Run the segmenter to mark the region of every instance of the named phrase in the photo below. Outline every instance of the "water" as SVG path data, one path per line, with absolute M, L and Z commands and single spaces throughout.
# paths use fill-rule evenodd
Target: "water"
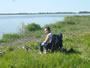
M 26 24 L 25 25 L 29 24 L 34 23 L 40 24 L 41 27 L 45 26 L 47 24 L 55 23 L 57 21 L 63 21 L 66 16 L 69 16 L 80 15 L 78 16 L 83 15 L 90 15 L 90 14 L 33 14 L 29 15 L 0 15 L 0 39 L 1 39 L 3 34 L 10 33 L 17 33 L 19 29 L 20 28 L 22 23 Z

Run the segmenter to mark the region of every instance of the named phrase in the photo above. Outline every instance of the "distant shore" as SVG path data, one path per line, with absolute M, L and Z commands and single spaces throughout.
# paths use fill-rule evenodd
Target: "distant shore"
M 37 14 L 78 14 L 74 12 L 41 12 L 39 13 L 0 13 L 0 15 L 24 15 Z
M 82 11 L 78 12 L 42 12 L 32 13 L 34 12 L 30 13 L 26 13 L 28 12 L 22 13 L 23 12 L 19 13 L 0 13 L 0 15 L 24 15 L 37 14 L 90 14 L 90 11 Z
M 90 13 L 1 13 L 0 15 L 31 15 L 44 14 L 90 14 Z

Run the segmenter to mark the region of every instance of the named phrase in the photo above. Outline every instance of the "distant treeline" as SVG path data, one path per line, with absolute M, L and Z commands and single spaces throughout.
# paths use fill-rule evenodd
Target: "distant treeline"
M 71 14 L 84 13 L 90 13 L 90 11 L 82 11 L 78 12 L 77 13 L 75 12 L 44 12 L 32 13 L 0 13 L 0 15 L 23 15 L 36 14 Z
M 90 13 L 90 11 L 81 11 L 78 13 Z
M 41 12 L 38 14 L 77 14 L 74 12 Z
M 23 15 L 36 14 L 77 14 L 74 12 L 40 12 L 38 13 L 0 13 L 0 15 Z

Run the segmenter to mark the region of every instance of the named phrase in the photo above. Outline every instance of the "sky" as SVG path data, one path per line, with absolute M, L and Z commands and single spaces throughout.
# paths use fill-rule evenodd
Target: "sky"
M 0 13 L 30 13 L 45 12 L 73 12 L 86 11 L 90 11 L 90 0 L 0 0 Z

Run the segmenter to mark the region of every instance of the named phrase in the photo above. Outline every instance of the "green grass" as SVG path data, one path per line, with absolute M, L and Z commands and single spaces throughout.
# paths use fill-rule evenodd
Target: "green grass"
M 90 34 L 84 34 L 82 35 L 70 38 L 65 37 L 64 40 L 64 47 L 67 47 L 67 49 L 72 47 L 76 52 L 70 53 L 60 52 L 56 52 L 45 55 L 45 54 L 40 55 L 38 54 L 39 50 L 39 42 L 26 43 L 26 45 L 33 48 L 33 50 L 31 50 L 27 51 L 22 49 L 21 46 L 18 46 L 18 48 L 13 46 L 13 47 L 11 47 L 7 48 L 7 50 L 4 55 L 0 57 L 0 68 L 13 68 L 11 67 L 18 68 L 89 68 L 90 60 L 90 45 L 87 44 L 90 44 L 89 42 L 90 38 L 89 39 L 90 35 Z M 13 48 L 13 50 L 11 49 Z
M 25 41 L 26 42 L 23 42 L 25 46 L 27 46 L 33 49 L 26 50 L 22 49 L 22 44 L 17 44 L 16 46 L 9 43 L 6 47 L 4 47 L 0 48 L 0 51 L 4 52 L 3 56 L 0 56 L 0 68 L 89 68 L 90 62 L 90 29 L 89 31 L 90 27 L 90 16 L 75 16 L 71 17 L 66 17 L 64 21 L 60 22 L 56 22 L 56 24 L 53 24 L 47 25 L 51 27 L 53 33 L 57 34 L 62 33 L 63 33 L 63 47 L 67 49 L 67 52 L 59 52 L 59 51 L 57 52 L 46 54 L 39 55 L 38 53 L 39 51 L 39 45 L 42 40 L 46 36 L 41 34 L 45 34 L 44 33 L 42 29 L 40 30 L 35 31 L 31 32 L 30 30 L 29 34 L 30 32 L 30 36 L 28 33 L 26 38 L 30 37 L 28 38 L 34 37 L 34 39 L 29 42 Z M 73 52 L 69 52 L 70 47 L 71 49 L 72 47 L 74 51 Z M 23 37 L 22 39 L 24 39 Z

